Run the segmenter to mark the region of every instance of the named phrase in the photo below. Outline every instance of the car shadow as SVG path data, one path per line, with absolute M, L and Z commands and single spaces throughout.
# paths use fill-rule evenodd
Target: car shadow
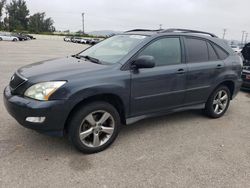
M 178 112 L 170 114 L 160 116 L 151 118 L 147 118 L 139 121 L 133 124 L 122 126 L 122 129 L 120 133 L 123 136 L 125 136 L 132 133 L 133 132 L 137 132 L 146 131 L 144 130 L 150 129 L 149 131 L 153 130 L 151 129 L 156 129 L 156 131 L 159 127 L 166 126 L 177 126 L 181 125 L 186 124 L 186 122 L 193 119 L 197 119 L 197 117 L 204 119 L 207 118 L 203 113 L 202 110 L 190 110 L 188 111 Z
M 70 142 L 66 136 L 62 137 L 54 137 L 42 134 L 32 130 L 21 127 L 19 124 L 15 124 L 14 132 L 18 132 L 18 137 L 22 138 L 14 143 L 10 140 L 4 142 L 6 145 L 6 142 L 12 143 L 12 147 L 4 147 L 10 150 L 5 152 L 7 155 L 1 157 L 7 157 L 8 153 L 9 154 L 18 152 L 20 156 L 23 153 L 27 152 L 32 155 L 37 156 L 37 158 L 41 158 L 46 161 L 55 156 L 66 156 L 70 155 L 72 156 L 79 157 L 82 155 Z M 203 115 L 201 110 L 193 110 L 191 111 L 179 112 L 158 117 L 144 119 L 130 125 L 122 126 L 118 139 L 120 140 L 118 144 L 119 146 L 123 140 L 127 140 L 127 137 L 134 137 L 132 136 L 139 133 L 141 134 L 145 133 L 146 134 L 152 130 L 157 131 L 159 128 L 171 126 L 183 126 L 187 121 L 195 119 L 202 119 L 207 118 Z M 74 162 L 72 162 L 72 168 L 77 168 L 77 165 L 74 165 Z M 114 147 L 113 145 L 110 147 Z

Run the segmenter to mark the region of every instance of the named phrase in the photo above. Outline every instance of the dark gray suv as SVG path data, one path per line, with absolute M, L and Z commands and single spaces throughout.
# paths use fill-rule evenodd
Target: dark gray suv
M 9 113 L 23 126 L 51 135 L 67 135 L 74 145 L 81 151 L 87 153 L 98 152 L 108 147 L 117 137 L 121 124 L 129 124 L 144 118 L 190 109 L 205 109 L 206 114 L 213 118 L 219 118 L 225 113 L 229 105 L 230 100 L 234 98 L 241 86 L 242 59 L 233 52 L 231 48 L 213 34 L 199 31 L 179 29 L 170 29 L 166 30 L 133 30 L 109 38 L 75 55 L 69 57 L 39 62 L 18 69 L 12 77 L 9 85 L 4 90 L 4 103 Z

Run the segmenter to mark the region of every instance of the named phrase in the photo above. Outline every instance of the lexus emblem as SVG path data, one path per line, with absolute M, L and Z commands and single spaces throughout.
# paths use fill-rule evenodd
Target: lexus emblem
M 11 78 L 11 81 L 13 81 L 15 77 L 15 76 L 14 74 Z

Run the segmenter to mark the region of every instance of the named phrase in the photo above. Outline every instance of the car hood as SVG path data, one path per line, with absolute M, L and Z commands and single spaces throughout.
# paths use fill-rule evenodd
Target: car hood
M 66 80 L 77 77 L 77 75 L 90 74 L 94 72 L 92 71 L 98 71 L 104 69 L 106 69 L 110 66 L 98 64 L 82 59 L 79 59 L 71 57 L 67 57 L 65 58 L 53 59 L 39 62 L 25 66 L 19 69 L 17 72 L 21 75 L 29 80 L 47 81 L 54 80 Z

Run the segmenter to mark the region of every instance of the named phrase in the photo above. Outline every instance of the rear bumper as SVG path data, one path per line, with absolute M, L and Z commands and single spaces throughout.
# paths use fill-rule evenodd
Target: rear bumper
M 64 126 L 65 122 L 69 113 L 67 107 L 64 100 L 44 101 L 39 101 L 11 94 L 9 87 L 6 87 L 4 91 L 4 104 L 6 108 L 10 115 L 16 119 L 21 125 L 27 128 L 36 130 L 36 131 L 51 135 L 59 136 L 63 136 Z M 26 121 L 26 117 L 46 117 L 45 121 L 41 123 L 34 123 Z
M 237 95 L 240 90 L 242 86 L 242 82 L 243 84 L 242 79 L 238 79 L 237 83 L 236 81 L 235 83 L 235 87 L 234 92 L 232 96 L 233 99 L 236 95 Z

